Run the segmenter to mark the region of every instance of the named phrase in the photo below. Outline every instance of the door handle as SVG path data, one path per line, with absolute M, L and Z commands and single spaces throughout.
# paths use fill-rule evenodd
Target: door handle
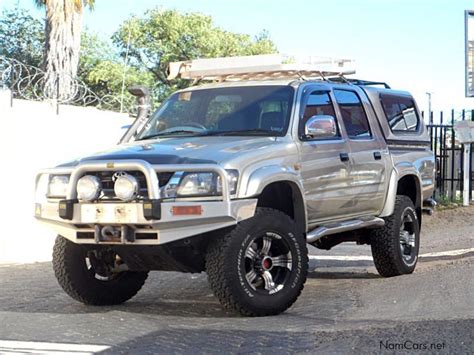
M 340 159 L 342 162 L 346 162 L 349 161 L 349 154 L 347 153 L 340 153 Z
M 373 153 L 373 155 L 375 160 L 381 160 L 382 156 L 381 152 L 379 151 L 377 151 Z

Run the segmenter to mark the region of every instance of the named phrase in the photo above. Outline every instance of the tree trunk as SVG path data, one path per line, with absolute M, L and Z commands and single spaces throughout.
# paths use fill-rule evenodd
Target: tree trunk
M 77 90 L 75 83 L 79 60 L 80 45 L 82 21 L 82 7 L 75 6 L 75 1 L 65 0 L 46 0 L 45 52 L 43 65 L 45 70 L 44 87 L 44 91 L 45 97 L 63 102 L 69 101 L 73 99 Z

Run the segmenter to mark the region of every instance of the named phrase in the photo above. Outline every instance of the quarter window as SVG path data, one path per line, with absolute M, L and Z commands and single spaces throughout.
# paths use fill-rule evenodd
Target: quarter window
M 390 127 L 393 133 L 397 134 L 410 133 L 414 133 L 418 131 L 419 125 L 419 118 L 412 98 L 407 96 L 401 96 L 382 94 L 380 96 L 381 103 Z
M 334 90 L 334 94 L 342 115 L 343 122 L 350 139 L 367 138 L 372 136 L 367 116 L 359 97 L 354 91 L 340 90 Z

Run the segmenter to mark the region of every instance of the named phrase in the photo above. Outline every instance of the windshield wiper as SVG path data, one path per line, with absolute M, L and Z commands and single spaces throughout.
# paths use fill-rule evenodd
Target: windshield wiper
M 172 131 L 166 132 L 161 132 L 154 134 L 145 136 L 138 139 L 136 140 L 144 140 L 167 136 L 172 136 L 176 134 L 184 134 L 203 135 L 201 134 L 203 133 L 190 130 L 176 130 Z
M 243 136 L 247 135 L 268 136 L 274 136 L 279 134 L 280 132 L 264 129 L 257 128 L 255 129 L 240 130 L 218 131 L 214 131 L 208 132 L 202 135 L 210 136 L 219 135 L 225 136 L 228 135 L 243 135 Z

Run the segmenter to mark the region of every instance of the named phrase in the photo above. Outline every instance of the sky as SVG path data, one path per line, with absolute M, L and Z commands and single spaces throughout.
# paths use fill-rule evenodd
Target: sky
M 464 10 L 474 9 L 474 1 L 458 0 L 270 0 L 200 0 L 161 1 L 131 0 L 96 0 L 95 11 L 85 11 L 84 26 L 105 38 L 109 37 L 122 22 L 133 15 L 140 15 L 149 8 L 159 7 L 189 12 L 199 12 L 212 16 L 216 25 L 230 31 L 245 33 L 255 36 L 264 29 L 269 31 L 270 36 L 281 53 L 293 55 L 312 55 L 350 58 L 356 61 L 356 78 L 387 82 L 392 88 L 411 91 L 422 110 L 427 110 L 428 104 L 427 92 L 432 92 L 433 110 L 474 109 L 474 98 L 465 98 L 464 65 Z M 10 7 L 16 4 L 32 10 L 37 17 L 44 17 L 43 10 L 36 9 L 32 0 L 0 0 L 0 8 Z

